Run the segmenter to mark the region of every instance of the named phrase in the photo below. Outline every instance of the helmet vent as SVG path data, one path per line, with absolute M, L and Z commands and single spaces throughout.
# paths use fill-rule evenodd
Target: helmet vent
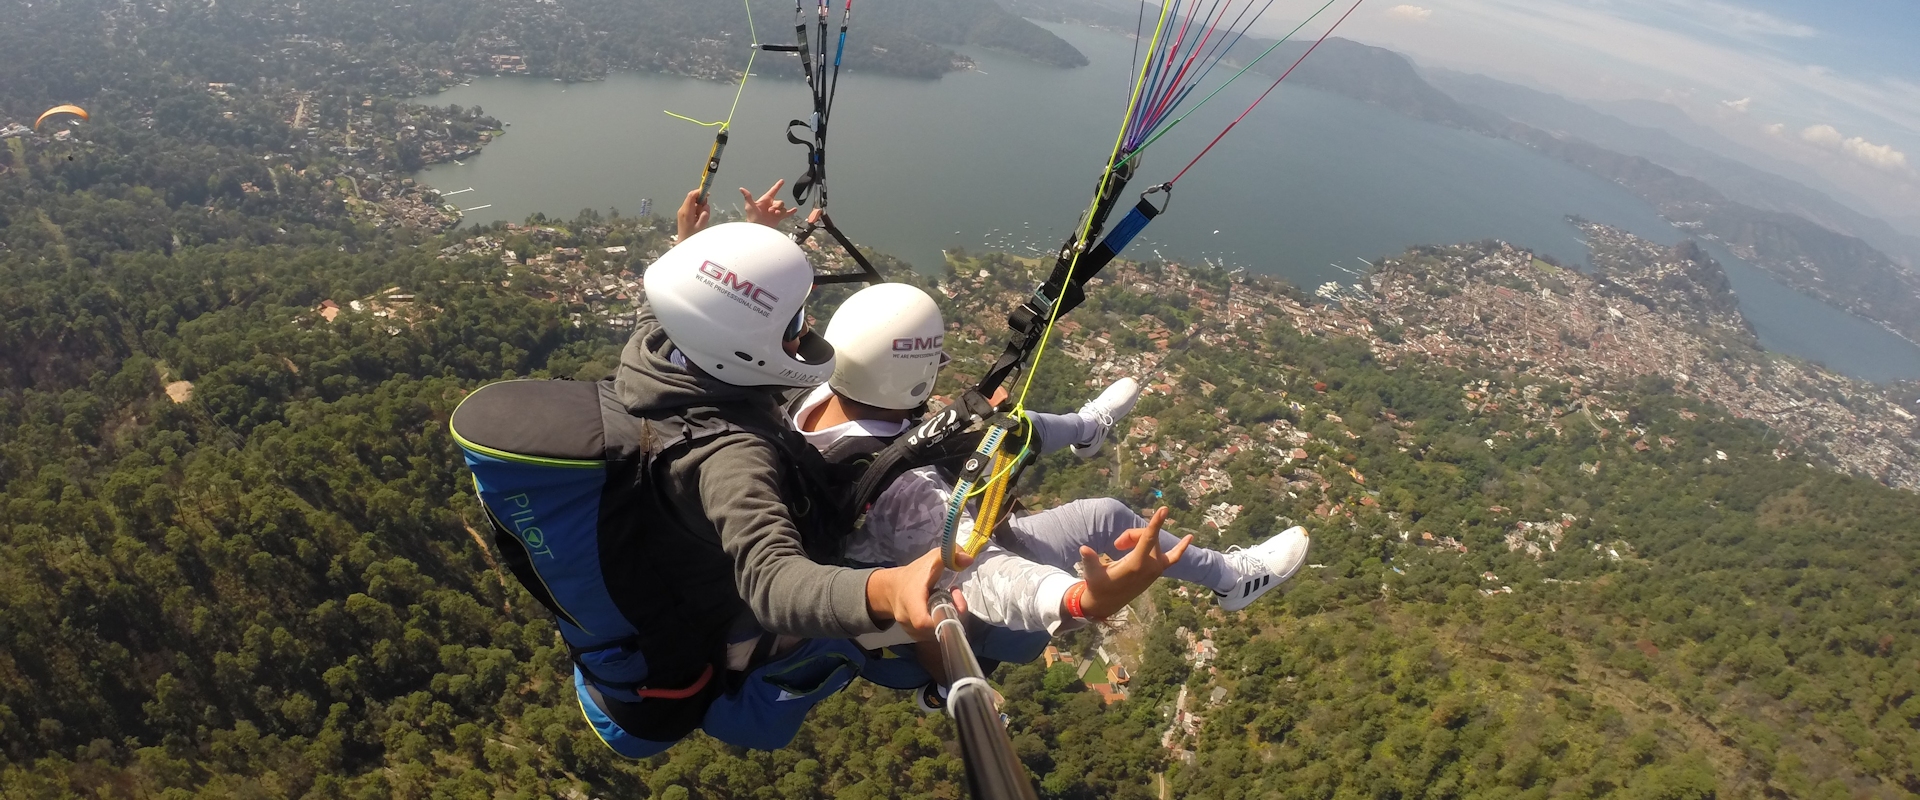
M 754 360 L 750 354 L 740 351 L 735 351 L 735 355 L 742 360 L 750 362 Z

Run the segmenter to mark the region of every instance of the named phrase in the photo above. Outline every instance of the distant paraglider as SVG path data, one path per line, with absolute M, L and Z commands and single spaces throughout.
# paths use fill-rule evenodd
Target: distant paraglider
M 82 108 L 74 105 L 60 105 L 47 110 L 40 115 L 33 126 L 35 131 L 39 131 L 43 123 L 52 117 L 64 114 L 76 116 L 84 120 L 90 120 L 89 113 Z

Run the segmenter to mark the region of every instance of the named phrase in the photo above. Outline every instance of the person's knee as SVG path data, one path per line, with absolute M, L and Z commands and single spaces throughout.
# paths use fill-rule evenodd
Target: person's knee
M 1107 497 L 1079 501 L 1084 507 L 1083 511 L 1092 519 L 1099 529 L 1110 529 L 1117 532 L 1144 525 L 1144 520 L 1125 503 L 1115 498 Z

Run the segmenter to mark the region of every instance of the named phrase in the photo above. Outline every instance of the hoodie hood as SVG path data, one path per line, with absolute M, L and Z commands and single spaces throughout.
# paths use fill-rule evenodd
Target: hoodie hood
M 616 394 L 630 412 L 727 405 L 732 406 L 764 407 L 772 417 L 778 418 L 777 393 L 782 387 L 746 387 L 733 385 L 701 373 L 682 359 L 676 364 L 672 357 L 675 347 L 643 298 L 636 317 L 635 329 L 626 346 L 615 379 Z

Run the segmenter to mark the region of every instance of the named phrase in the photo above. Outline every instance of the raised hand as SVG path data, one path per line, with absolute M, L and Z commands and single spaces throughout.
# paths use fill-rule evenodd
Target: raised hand
M 739 189 L 745 201 L 744 216 L 746 221 L 771 227 L 776 227 L 799 210 L 797 207 L 788 207 L 785 202 L 775 197 L 784 185 L 784 179 L 780 179 L 768 190 L 757 198 L 748 190 L 744 188 Z
M 1099 553 L 1084 545 L 1080 549 L 1086 588 L 1081 600 L 1081 608 L 1086 618 L 1101 619 L 1116 613 L 1148 588 L 1167 568 L 1181 559 L 1192 542 L 1192 535 L 1184 537 L 1170 550 L 1163 552 L 1160 547 L 1160 530 L 1168 516 L 1168 508 L 1160 507 L 1145 528 L 1132 529 L 1123 533 L 1118 541 L 1122 546 L 1132 548 L 1122 559 L 1110 565 L 1101 563 Z
M 681 241 L 705 228 L 709 222 L 710 214 L 709 204 L 701 198 L 701 191 L 696 189 L 688 193 L 676 213 L 677 241 Z

